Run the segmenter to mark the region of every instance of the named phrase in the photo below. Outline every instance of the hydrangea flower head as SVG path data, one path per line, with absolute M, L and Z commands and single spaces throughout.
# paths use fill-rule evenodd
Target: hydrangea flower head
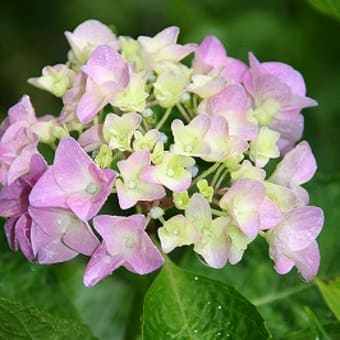
M 128 37 L 115 35 L 109 27 L 96 20 L 87 20 L 65 35 L 71 47 L 67 63 L 43 67 L 41 77 L 29 78 L 29 83 L 50 93 L 62 101 L 61 113 L 37 116 L 29 97 L 25 95 L 10 110 L 0 129 L 0 215 L 6 218 L 5 231 L 10 248 L 20 250 L 27 259 L 43 264 L 66 262 L 79 254 L 90 257 L 84 276 L 84 285 L 93 286 L 120 267 L 141 275 L 157 270 L 164 262 L 162 253 L 169 254 L 180 246 L 198 254 L 209 267 L 219 268 L 240 262 L 249 245 L 258 237 L 264 237 L 269 245 L 269 256 L 275 263 L 275 270 L 280 274 L 288 273 L 295 265 L 306 281 L 311 281 L 318 271 L 320 256 L 316 240 L 323 226 L 323 211 L 319 208 L 308 205 L 310 194 L 301 186 L 312 178 L 317 167 L 311 148 L 305 140 L 297 144 L 303 133 L 302 109 L 316 105 L 316 101 L 306 96 L 306 87 L 302 75 L 292 67 L 280 62 L 261 62 L 250 52 L 248 65 L 227 53 L 221 41 L 213 36 L 206 36 L 200 44 L 178 44 L 179 28 L 171 25 L 153 36 Z M 44 150 L 44 143 L 54 152 L 53 164 L 47 164 L 38 150 Z

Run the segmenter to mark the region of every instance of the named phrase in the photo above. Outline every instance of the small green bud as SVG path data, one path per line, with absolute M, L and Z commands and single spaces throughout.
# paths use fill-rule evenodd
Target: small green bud
M 156 165 L 162 162 L 164 154 L 164 144 L 161 142 L 157 142 L 154 148 L 154 150 L 152 154 L 151 155 L 151 159 L 152 163 Z
M 213 198 L 214 191 L 213 187 L 212 187 L 208 185 L 208 181 L 206 179 L 202 179 L 197 182 L 197 186 L 201 195 L 210 202 L 212 202 L 212 198 Z
M 190 199 L 187 191 L 183 191 L 185 192 L 177 193 L 173 193 L 173 200 L 175 205 L 177 209 L 184 210 L 188 207 Z
M 243 160 L 244 156 L 243 154 L 242 154 L 237 157 L 233 157 L 229 158 L 223 163 L 224 165 L 230 172 L 238 170 L 240 167 L 240 162 Z
M 69 136 L 69 132 L 65 127 L 61 126 L 55 126 L 53 129 L 53 136 L 58 139 L 61 139 L 65 137 Z
M 100 168 L 109 168 L 111 165 L 113 158 L 111 149 L 105 144 L 103 144 L 100 148 L 99 152 L 95 158 L 96 165 L 97 163 Z

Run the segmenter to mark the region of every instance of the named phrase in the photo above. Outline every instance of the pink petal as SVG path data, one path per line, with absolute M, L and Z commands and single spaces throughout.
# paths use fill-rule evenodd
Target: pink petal
M 295 144 L 302 136 L 303 131 L 304 127 L 304 119 L 303 115 L 295 111 L 291 112 L 283 111 L 285 112 L 280 112 L 275 116 L 273 120 L 269 125 L 269 127 L 276 131 L 280 132 L 280 138 L 278 142 L 278 146 L 281 152 L 281 153 L 285 154 L 293 148 Z
M 284 222 L 291 230 L 289 239 L 287 240 L 289 248 L 293 251 L 299 251 L 305 248 L 314 241 L 321 231 L 324 223 L 324 215 L 322 210 L 318 207 L 310 206 L 295 209 L 286 216 Z
M 306 88 L 304 80 L 301 74 L 290 66 L 286 64 L 279 62 L 265 62 L 261 64 L 261 69 L 263 73 L 271 74 L 275 76 L 280 79 L 280 81 L 286 84 L 291 88 L 292 92 L 300 96 L 306 96 Z
M 122 265 L 122 259 L 118 257 L 113 257 L 108 253 L 104 244 L 101 244 L 93 254 L 90 260 L 87 265 L 85 272 L 84 279 L 84 285 L 87 287 L 92 287 L 101 280 L 112 273 L 116 269 Z
M 78 142 L 80 145 L 86 152 L 90 152 L 99 149 L 101 145 L 105 143 L 103 137 L 103 125 L 101 124 L 97 124 L 84 131 L 79 137 Z
M 116 50 L 107 45 L 99 45 L 92 54 L 87 64 L 82 67 L 82 71 L 86 73 L 97 85 L 103 85 L 104 83 L 112 81 L 121 87 L 125 87 L 129 80 L 129 69 L 128 64 Z
M 82 40 L 87 41 L 93 44 L 101 44 L 111 42 L 112 46 L 116 46 L 117 49 L 119 44 L 109 27 L 103 24 L 97 20 L 91 19 L 85 21 L 76 27 L 73 33 L 67 32 L 65 34 L 68 40 L 77 42 L 78 39 Z
M 86 124 L 92 121 L 92 120 L 96 115 L 108 102 L 108 100 L 95 83 L 88 79 L 85 93 L 81 97 L 77 105 L 77 109 L 76 110 L 77 116 L 81 123 Z
M 259 211 L 261 224 L 261 229 L 264 230 L 272 228 L 278 225 L 282 221 L 283 217 L 281 212 L 279 208 L 275 203 L 265 196 L 265 197 Z
M 140 177 L 142 180 L 148 183 L 161 184 L 161 182 L 158 178 L 157 173 L 157 168 L 154 166 L 146 166 L 143 170 Z M 1 192 L 0 194 L 1 196 Z
M 248 68 L 246 64 L 239 60 L 234 58 L 228 57 L 226 62 L 225 64 L 226 74 L 226 78 L 230 81 L 237 83 L 241 83 L 242 80 L 244 75 Z
M 159 52 L 157 56 L 159 58 L 165 60 L 181 60 L 185 57 L 191 53 L 196 49 L 197 45 L 193 43 L 188 44 L 184 45 L 179 45 L 177 44 L 163 47 Z
M 36 117 L 35 112 L 28 95 L 24 95 L 18 103 L 13 106 L 9 109 L 8 114 L 11 124 L 16 123 L 14 122 L 24 121 L 30 124 L 34 123 L 36 121 Z
M 246 140 L 251 140 L 256 137 L 258 129 L 256 125 L 250 122 L 247 118 L 247 113 L 250 107 L 250 104 L 248 96 L 244 89 L 241 85 L 234 84 L 226 87 L 224 91 L 209 99 L 209 104 L 212 115 L 219 115 L 223 116 L 227 119 L 229 127 L 229 133 L 230 135 L 242 137 Z
M 3 187 L 0 192 L 0 216 L 4 217 L 8 217 L 12 216 L 17 215 L 23 212 L 26 208 L 24 202 L 20 199 L 22 194 L 23 188 L 22 183 L 18 180 L 8 186 Z
M 137 176 L 142 169 L 149 165 L 150 165 L 150 151 L 141 150 L 133 153 L 125 160 L 121 161 L 118 162 L 117 165 L 121 174 L 124 179 L 126 178 L 133 177 Z
M 15 226 L 18 219 L 18 216 L 15 216 L 10 218 L 5 222 L 4 227 L 5 234 L 9 245 L 12 250 L 17 251 L 18 249 L 18 244 L 15 231 Z
M 295 265 L 300 273 L 304 279 L 308 282 L 312 281 L 316 275 L 318 271 L 320 263 L 320 254 L 318 246 L 316 242 L 312 242 L 307 248 L 293 254 L 293 258 L 295 262 Z
M 8 173 L 8 180 L 7 178 L 8 184 L 9 184 L 13 183 L 16 179 L 29 172 L 30 164 L 33 155 L 37 154 L 38 153 L 37 146 L 37 142 L 33 143 L 24 147 L 20 154 L 16 157 L 10 166 Z
M 153 244 L 151 240 L 144 231 L 140 231 L 140 242 L 138 251 L 133 252 L 131 256 L 129 256 L 124 265 L 129 271 L 137 273 L 142 275 L 147 274 L 161 267 L 164 261 L 157 247 Z
M 252 238 L 256 236 L 260 225 L 260 214 L 259 209 L 264 200 L 265 194 L 263 184 L 260 182 L 248 179 L 241 179 L 233 184 L 233 185 L 222 198 L 219 204 L 222 208 L 231 212 L 235 221 L 242 231 L 247 237 Z
M 180 29 L 176 26 L 171 26 L 166 28 L 157 34 L 154 38 L 156 38 L 164 46 L 176 43 L 179 33 Z M 139 37 L 139 39 L 141 38 L 143 37 Z
M 222 43 L 214 36 L 208 36 L 204 38 L 204 39 L 196 50 L 195 53 L 195 57 L 192 63 L 193 67 L 197 73 L 202 73 L 204 74 L 209 72 L 213 68 L 223 66 L 226 60 L 226 52 L 224 47 Z
M 34 254 L 40 264 L 49 264 L 63 262 L 67 261 L 73 258 L 79 254 L 66 246 L 61 242 L 60 236 L 51 236 L 47 234 L 35 223 L 33 223 L 31 232 L 32 246 Z
M 271 177 L 271 181 L 278 184 L 291 187 L 295 187 L 307 182 L 312 178 L 317 168 L 317 164 L 311 149 L 307 142 L 303 141 L 297 145 L 294 149 L 287 153 L 283 159 L 278 165 Z
M 66 195 L 64 191 L 60 187 L 57 183 L 53 174 L 53 169 L 49 168 L 41 177 L 38 181 L 34 186 L 29 197 L 29 201 L 32 206 L 37 207 L 49 207 L 53 206 L 67 208 L 66 201 Z
M 281 255 L 274 259 L 275 263 L 275 267 L 276 272 L 282 275 L 287 274 L 292 269 L 294 265 L 294 261 L 291 259 L 283 255 Z
M 43 208 L 29 207 L 29 213 L 33 220 L 35 224 L 37 224 L 43 232 L 50 236 L 56 237 L 55 236 L 63 234 L 70 224 L 70 222 L 73 222 L 75 216 L 68 210 L 63 209 L 59 208 Z
M 73 224 L 67 232 L 62 238 L 63 242 L 69 247 L 79 253 L 89 256 L 91 256 L 96 249 L 100 244 L 98 240 L 90 228 L 90 226 L 86 223 L 78 221 L 80 222 L 77 224 Z
M 53 173 L 58 184 L 65 192 L 73 193 L 85 188 L 88 182 L 89 174 L 88 167 L 93 161 L 73 138 L 67 137 L 61 140 L 55 153 L 55 157 L 53 167 Z
M 193 129 L 198 131 L 203 135 L 207 132 L 210 126 L 210 119 L 208 115 L 201 114 L 197 116 L 188 124 L 193 128 Z
M 34 154 L 31 159 L 30 166 L 29 180 L 31 184 L 35 184 L 37 181 L 47 169 L 47 164 L 45 160 L 42 156 L 42 155 L 38 153 L 39 154 Z
M 87 221 L 91 218 L 96 214 L 100 208 L 94 207 L 89 196 L 89 195 L 78 193 L 80 194 L 76 193 L 72 195 L 71 195 L 66 199 L 66 203 L 69 209 L 73 211 L 82 221 Z
M 34 256 L 32 248 L 31 239 L 31 231 L 32 219 L 26 214 L 20 217 L 16 223 L 15 227 L 15 231 L 17 240 L 17 242 L 21 250 L 25 257 L 29 260 L 33 260 L 35 256 Z

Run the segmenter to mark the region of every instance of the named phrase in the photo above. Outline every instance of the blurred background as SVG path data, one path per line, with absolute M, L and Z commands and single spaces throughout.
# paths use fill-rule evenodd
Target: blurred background
M 319 172 L 316 184 L 311 186 L 312 203 L 322 206 L 326 211 L 327 228 L 320 238 L 322 258 L 321 278 L 332 278 L 339 273 L 339 250 L 338 243 L 340 212 L 340 182 L 338 177 L 340 166 L 339 148 L 340 124 L 340 6 L 333 5 L 333 15 L 328 15 L 329 8 L 322 3 L 340 4 L 336 1 L 259 0 L 255 1 L 199 0 L 133 0 L 115 1 L 71 0 L 47 1 L 1 0 L 0 5 L 0 113 L 4 118 L 9 107 L 16 103 L 24 93 L 29 94 L 38 114 L 58 113 L 61 107 L 60 102 L 48 93 L 31 87 L 26 81 L 29 77 L 39 76 L 43 66 L 65 62 L 69 47 L 63 34 L 66 30 L 72 31 L 79 23 L 91 17 L 113 27 L 119 35 L 153 35 L 169 25 L 177 25 L 181 28 L 180 42 L 200 42 L 206 34 L 214 34 L 225 44 L 229 55 L 247 62 L 247 51 L 253 51 L 260 61 L 281 61 L 291 65 L 303 74 L 307 87 L 307 94 L 319 102 L 319 107 L 305 110 L 305 137 L 311 144 L 319 164 Z M 100 339 L 133 339 L 139 327 L 127 329 L 125 325 L 126 321 L 138 323 L 140 310 L 136 307 L 141 298 L 140 291 L 133 291 L 131 282 L 139 282 L 141 287 L 146 286 L 145 279 L 120 271 L 91 290 L 83 288 L 81 281 L 84 268 L 84 259 L 77 259 L 71 263 L 47 267 L 30 264 L 24 260 L 20 254 L 15 255 L 9 251 L 4 238 L 1 233 L 0 278 L 0 295 L 26 304 L 34 304 L 58 316 L 75 318 L 87 323 Z M 217 271 L 203 267 L 195 258 L 185 257 L 181 265 L 203 274 L 232 284 L 257 305 L 275 336 L 306 326 L 308 322 L 302 317 L 304 305 L 312 307 L 320 321 L 332 321 L 332 315 L 321 300 L 315 286 L 304 285 L 295 272 L 282 278 L 275 274 L 267 254 L 267 249 L 259 240 L 259 245 L 252 246 L 241 267 Z M 269 298 L 287 287 L 293 299 L 281 301 Z M 267 260 L 259 265 L 259 259 L 262 255 Z M 336 184 L 330 184 L 330 178 L 336 178 Z M 13 272 L 17 279 L 13 281 Z

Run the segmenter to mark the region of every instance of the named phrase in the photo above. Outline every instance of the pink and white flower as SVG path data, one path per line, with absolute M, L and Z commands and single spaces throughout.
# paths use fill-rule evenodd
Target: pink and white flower
M 279 132 L 281 136 L 279 143 L 280 150 L 285 153 L 292 148 L 296 141 L 301 138 L 303 129 L 303 118 L 300 112 L 304 108 L 316 106 L 317 102 L 310 98 L 306 97 L 306 90 L 305 83 L 301 74 L 290 66 L 286 64 L 278 62 L 268 62 L 260 63 L 251 52 L 249 56 L 250 69 L 245 73 L 243 82 L 247 90 L 254 100 L 254 111 L 253 115 L 262 126 L 268 125 L 270 128 Z
M 318 246 L 315 240 L 318 235 L 321 231 L 324 221 L 323 211 L 319 207 L 305 206 L 294 210 L 287 214 L 279 225 L 266 233 L 266 238 L 270 246 L 269 253 L 275 264 L 275 270 L 280 274 L 287 274 L 295 265 L 305 281 L 311 281 L 317 273 L 320 262 L 320 256 Z
M 214 69 L 219 69 L 224 68 L 226 81 L 231 81 L 236 83 L 240 83 L 242 79 L 243 75 L 247 69 L 247 66 L 242 62 L 234 58 L 228 56 L 225 49 L 223 45 L 216 37 L 207 35 L 195 51 L 195 56 L 192 65 L 195 73 L 202 74 L 207 74 Z
M 241 137 L 246 140 L 252 140 L 256 138 L 258 130 L 257 124 L 251 121 L 249 111 L 250 113 L 251 104 L 250 100 L 244 88 L 238 84 L 233 84 L 227 86 L 222 92 L 200 103 L 200 105 L 198 109 L 199 113 L 205 113 L 211 115 L 223 116 L 228 121 L 229 133 L 232 136 L 236 136 Z
M 77 108 L 77 116 L 80 121 L 85 124 L 90 122 L 102 108 L 109 103 L 114 106 L 115 104 L 115 96 L 129 84 L 130 76 L 129 65 L 121 56 L 118 52 L 108 45 L 101 45 L 94 50 L 86 64 L 81 69 L 87 76 L 86 88 L 84 93 L 80 99 Z
M 309 196 L 307 192 L 301 185 L 309 181 L 315 174 L 317 167 L 316 161 L 310 146 L 306 141 L 302 141 L 286 154 L 282 160 L 277 166 L 269 179 L 270 182 L 290 189 L 296 196 L 296 198 L 305 204 L 308 204 L 309 200 Z
M 57 207 L 69 209 L 75 213 L 81 220 L 86 221 L 96 215 L 105 202 L 111 192 L 115 174 L 113 170 L 107 169 L 101 170 L 85 152 L 73 138 L 68 137 L 61 140 L 56 150 L 54 162 L 39 180 L 34 187 L 30 195 L 30 204 L 35 207 Z
M 163 198 L 166 194 L 165 190 L 162 185 L 159 184 L 149 183 L 143 180 L 142 173 L 151 163 L 150 151 L 141 150 L 133 153 L 125 160 L 117 162 L 117 165 L 120 171 L 120 177 L 116 181 L 116 186 L 119 204 L 122 209 L 127 209 L 132 207 L 139 201 L 154 201 Z
M 72 61 L 76 63 L 84 64 L 88 59 L 95 48 L 101 45 L 107 45 L 116 50 L 118 50 L 119 46 L 119 41 L 113 33 L 111 29 L 107 26 L 96 20 L 91 19 L 85 21 L 76 27 L 73 32 L 66 31 L 65 35 L 71 47 L 71 52 L 69 56 Z
M 141 175 L 142 179 L 149 183 L 154 183 L 163 185 L 174 192 L 182 192 L 188 189 L 191 185 L 192 175 L 190 171 L 186 169 L 194 164 L 194 160 L 190 157 L 181 156 L 170 152 L 165 152 L 163 158 L 161 162 L 155 166 L 149 166 L 144 169 Z
M 153 37 L 141 36 L 138 37 L 138 40 L 141 46 L 141 51 L 144 62 L 146 69 L 151 70 L 155 69 L 161 62 L 169 61 L 172 62 L 177 62 L 179 61 L 194 51 L 197 45 L 192 43 L 184 45 L 176 44 L 178 38 L 179 32 L 179 28 L 174 26 L 166 28 L 157 34 Z
M 100 243 L 87 223 L 82 221 L 69 210 L 62 208 L 41 208 L 29 207 L 29 213 L 32 219 L 31 236 L 32 248 L 34 256 L 40 264 L 49 264 L 67 261 L 75 257 L 80 253 L 84 255 L 91 256 Z
M 144 215 L 132 215 L 128 217 L 102 215 L 94 218 L 93 222 L 96 229 L 103 239 L 102 243 L 93 254 L 87 266 L 84 278 L 84 284 L 87 286 L 93 286 L 99 281 L 110 274 L 116 269 L 121 266 L 132 272 L 144 275 L 156 270 L 162 265 L 164 260 L 157 248 L 152 242 L 145 230 L 146 226 L 146 220 Z
M 259 231 L 272 228 L 279 224 L 283 218 L 280 210 L 274 202 L 265 196 L 265 189 L 263 183 L 245 178 L 234 183 L 230 189 L 223 196 L 219 203 L 220 207 L 228 212 L 232 219 L 232 224 L 239 227 L 240 229 L 247 237 L 252 239 L 256 237 Z
M 28 198 L 32 188 L 47 169 L 46 162 L 40 154 L 34 154 L 31 158 L 29 171 L 17 179 L 9 185 L 3 187 L 0 192 L 0 216 L 8 218 L 4 226 L 7 239 L 10 246 L 14 251 L 20 249 L 26 258 L 33 260 L 35 256 L 32 250 L 31 237 L 31 230 L 32 220 L 28 212 L 29 202 Z

